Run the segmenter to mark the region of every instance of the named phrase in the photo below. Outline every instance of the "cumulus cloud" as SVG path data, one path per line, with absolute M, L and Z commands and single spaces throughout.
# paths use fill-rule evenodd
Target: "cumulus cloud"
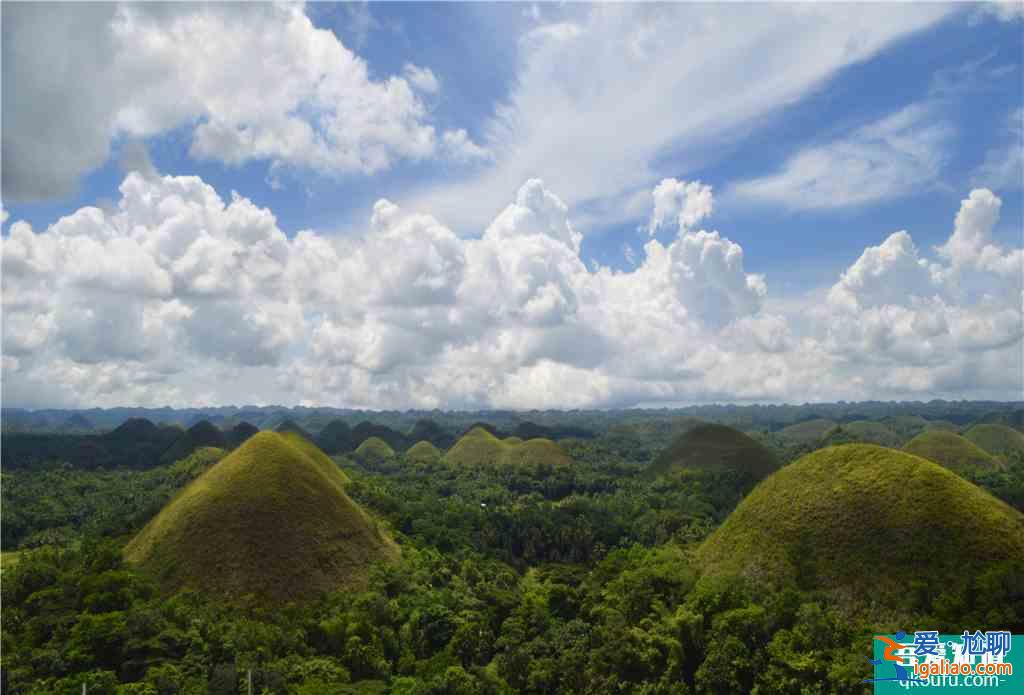
M 365 61 L 342 44 L 332 32 L 314 27 L 301 4 L 69 4 L 56 13 L 48 6 L 28 2 L 3 5 L 3 196 L 10 201 L 68 196 L 82 175 L 102 165 L 110 156 L 110 142 L 118 135 L 141 139 L 182 126 L 193 126 L 190 153 L 196 158 L 217 160 L 234 165 L 255 160 L 316 171 L 328 175 L 371 173 L 387 169 L 400 160 L 420 160 L 438 155 L 440 140 L 423 97 L 435 95 L 441 86 L 430 68 L 407 64 L 400 75 L 371 78 Z M 463 137 L 462 153 L 473 145 Z
M 713 207 L 713 199 L 711 187 L 698 181 L 686 183 L 673 178 L 665 178 L 653 190 L 654 207 L 649 226 L 649 231 L 652 235 L 660 228 L 673 223 L 680 228 L 689 229 L 711 214 Z
M 82 208 L 39 231 L 18 221 L 2 241 L 3 373 L 6 403 L 22 405 L 230 402 L 320 403 L 361 407 L 583 407 L 719 400 L 813 400 L 841 398 L 967 396 L 1014 397 L 1020 389 L 1022 324 L 1021 249 L 1002 249 L 990 237 L 1001 203 L 991 191 L 975 190 L 963 201 L 948 241 L 929 254 L 904 230 L 865 250 L 826 293 L 771 303 L 768 279 L 746 271 L 743 249 L 718 230 L 696 228 L 713 210 L 713 192 L 697 182 L 672 181 L 648 200 L 672 191 L 658 226 L 672 238 L 648 240 L 631 271 L 587 267 L 580 256 L 581 239 L 564 200 L 537 178 L 526 181 L 479 235 L 461 238 L 435 218 L 380 199 L 360 236 L 334 237 L 306 229 L 288 238 L 271 212 L 236 193 L 226 200 L 197 177 L 147 176 L 132 171 L 120 184 L 121 197 L 113 209 Z
M 937 115 L 934 106 L 924 103 L 909 106 L 876 122 L 864 126 L 849 135 L 825 144 L 808 147 L 796 153 L 776 173 L 734 184 L 732 194 L 760 202 L 780 203 L 794 209 L 820 209 L 859 205 L 898 197 L 935 185 L 945 160 L 946 146 L 953 132 L 952 127 Z

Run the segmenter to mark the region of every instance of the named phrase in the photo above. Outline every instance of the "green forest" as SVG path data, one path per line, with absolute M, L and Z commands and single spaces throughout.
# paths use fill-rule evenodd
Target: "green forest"
M 1019 410 L 937 413 L 922 405 L 919 414 L 886 415 L 821 408 L 790 421 L 758 422 L 759 413 L 575 414 L 513 423 L 500 414 L 368 421 L 303 412 L 238 430 L 240 421 L 181 423 L 134 418 L 107 430 L 80 417 L 81 432 L 57 428 L 5 429 L 2 483 L 2 675 L 5 694 L 95 693 L 153 695 L 259 694 L 720 693 L 869 693 L 871 635 L 902 630 L 1024 629 L 1024 444 Z

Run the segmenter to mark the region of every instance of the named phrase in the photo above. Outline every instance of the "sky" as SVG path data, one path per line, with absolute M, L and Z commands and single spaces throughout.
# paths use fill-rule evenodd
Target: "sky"
M 709 403 L 1024 398 L 1024 13 L 1021 4 L 753 4 L 399 3 L 334 4 L 2 4 L 2 400 L 5 407 L 184 406 L 278 403 L 370 408 L 598 408 Z

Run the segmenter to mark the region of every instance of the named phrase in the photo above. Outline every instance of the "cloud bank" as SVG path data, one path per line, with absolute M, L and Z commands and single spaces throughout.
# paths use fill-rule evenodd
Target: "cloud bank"
M 487 154 L 461 130 L 438 132 L 432 122 L 427 99 L 439 93 L 440 83 L 430 68 L 407 64 L 400 74 L 374 79 L 364 60 L 344 46 L 331 31 L 314 27 L 300 3 L 133 4 L 73 3 L 62 5 L 59 12 L 46 3 L 16 3 L 3 5 L 3 198 L 11 202 L 68 196 L 81 177 L 109 160 L 111 141 L 118 137 L 143 138 L 186 127 L 192 157 L 233 165 L 265 160 L 274 172 L 291 167 L 330 176 L 373 174 L 400 162 L 448 156 L 460 162 Z
M 596 407 L 712 401 L 804 401 L 842 399 L 964 397 L 1018 398 L 1022 381 L 1022 250 L 999 247 L 991 236 L 1000 214 L 1001 199 L 987 189 L 976 189 L 960 204 L 947 242 L 933 250 L 918 249 L 908 231 L 898 231 L 863 252 L 828 289 L 773 304 L 769 278 L 746 272 L 742 247 L 706 225 L 715 206 L 711 189 L 696 182 L 665 180 L 648 196 L 651 219 L 676 234 L 668 243 L 649 239 L 631 271 L 587 267 L 580 258 L 580 236 L 562 199 L 539 180 L 529 179 L 476 237 L 461 238 L 434 217 L 379 200 L 360 237 L 335 237 L 309 230 L 287 237 L 272 213 L 235 193 L 226 201 L 198 177 L 148 176 L 132 171 L 123 180 L 115 209 L 82 208 L 40 231 L 16 220 L 2 241 L 3 379 L 5 405 L 314 403 L 360 407 Z

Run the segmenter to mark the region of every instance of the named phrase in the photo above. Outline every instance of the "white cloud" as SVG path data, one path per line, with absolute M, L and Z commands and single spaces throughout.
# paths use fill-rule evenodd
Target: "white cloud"
M 1024 15 L 1024 4 L 1019 0 L 995 0 L 988 2 L 983 2 L 978 6 L 982 11 L 993 15 L 1002 21 L 1012 21 L 1021 19 Z
M 852 263 L 822 300 L 818 293 L 771 302 L 767 279 L 745 270 L 743 249 L 717 231 L 695 229 L 679 204 L 661 222 L 670 241 L 649 240 L 629 272 L 586 266 L 580 257 L 580 238 L 564 201 L 539 180 L 528 180 L 478 237 L 460 238 L 431 215 L 408 211 L 387 200 L 378 201 L 362 236 L 337 238 L 306 230 L 287 238 L 271 212 L 236 194 L 226 201 L 197 177 L 143 176 L 135 171 L 124 178 L 116 208 L 82 208 L 40 232 L 19 221 L 2 240 L 3 372 L 6 403 L 23 405 L 218 402 L 296 402 L 372 407 L 582 407 L 713 400 L 809 400 L 919 397 L 1014 397 L 1020 388 L 1022 326 L 1021 249 L 1003 249 L 990 239 L 1001 201 L 988 190 L 975 190 L 964 200 L 948 241 L 929 258 L 906 232 L 896 232 Z M 689 182 L 674 182 L 673 189 L 699 192 L 700 211 L 714 208 L 711 191 Z
M 654 207 L 649 226 L 649 231 L 652 235 L 661 227 L 672 223 L 682 229 L 690 229 L 713 212 L 713 199 L 711 187 L 698 181 L 686 183 L 672 178 L 665 178 L 653 190 Z
M 486 149 L 478 145 L 471 140 L 466 130 L 459 129 L 452 131 L 446 131 L 442 138 L 442 149 L 448 158 L 458 162 L 486 161 L 492 159 L 492 154 Z
M 405 79 L 416 89 L 426 94 L 436 94 L 440 89 L 440 83 L 434 74 L 429 68 L 416 66 L 417 65 L 407 63 L 403 67 L 402 73 Z
M 794 154 L 777 173 L 737 183 L 730 189 L 733 195 L 764 203 L 780 203 L 792 209 L 836 208 L 869 203 L 899 197 L 934 186 L 940 174 L 952 128 L 937 115 L 935 108 L 927 104 L 915 104 L 859 129 L 850 135 L 822 145 L 808 147 Z
M 511 93 L 495 110 L 480 144 L 494 154 L 494 164 L 472 180 L 428 184 L 398 202 L 414 209 L 429 209 L 442 221 L 465 233 L 481 228 L 517 185 L 535 176 L 553 185 L 574 213 L 603 201 L 616 201 L 585 222 L 604 226 L 634 218 L 624 201 L 649 191 L 663 177 L 684 175 L 713 155 L 719 144 L 801 98 L 843 68 L 871 57 L 891 42 L 930 25 L 956 8 L 934 4 L 810 5 L 746 5 L 740 14 L 731 5 L 659 4 L 624 4 L 566 5 L 558 16 L 530 30 L 518 44 L 520 63 Z
M 1010 114 L 1007 120 L 1007 126 L 1001 143 L 987 152 L 984 160 L 972 174 L 971 179 L 973 185 L 986 187 L 1000 191 L 1012 192 L 1024 188 L 1024 108 L 1019 108 Z
M 111 139 L 119 134 L 144 138 L 181 126 L 194 126 L 190 152 L 195 157 L 235 164 L 256 160 L 333 175 L 380 172 L 400 160 L 419 160 L 437 155 L 439 139 L 421 95 L 434 95 L 440 86 L 431 69 L 407 64 L 401 76 L 371 79 L 365 61 L 344 46 L 332 32 L 314 27 L 301 4 L 201 4 L 71 4 L 55 12 L 49 5 L 19 4 L 3 6 L 3 123 L 4 195 L 9 201 L 63 196 L 73 191 L 80 176 L 108 160 Z

